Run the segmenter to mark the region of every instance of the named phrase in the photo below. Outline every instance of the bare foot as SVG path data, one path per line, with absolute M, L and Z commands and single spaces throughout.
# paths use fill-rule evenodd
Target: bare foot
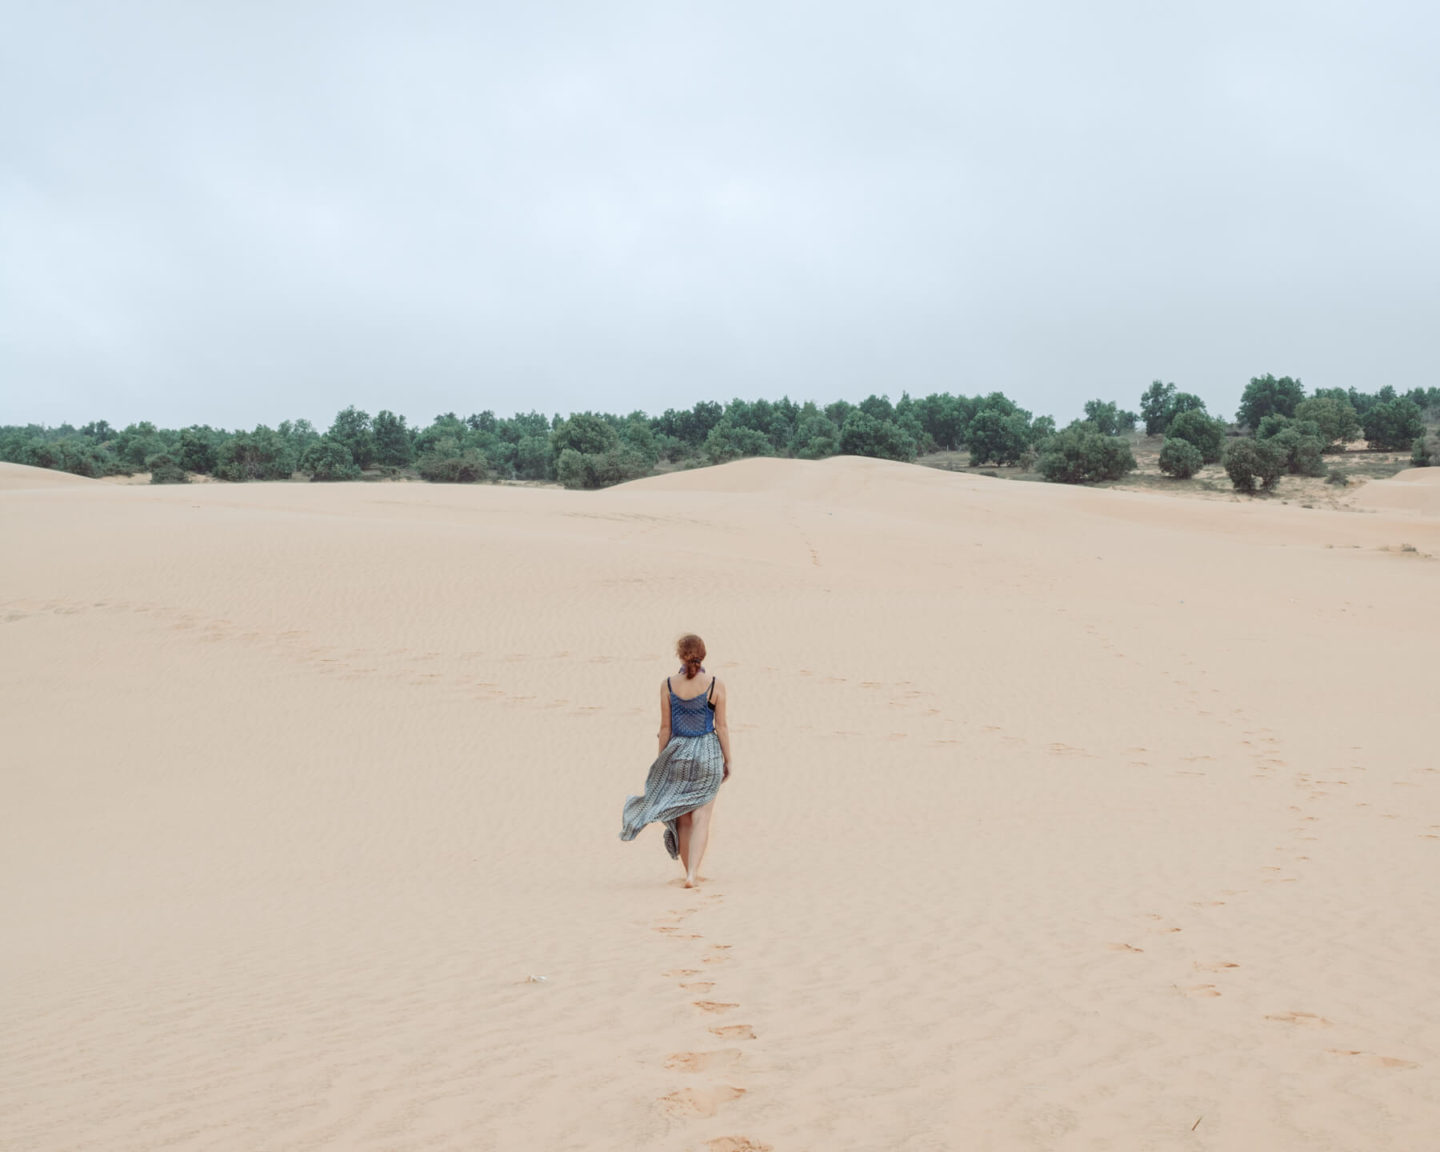
M 698 887 L 698 881 L 695 877 L 687 876 L 684 882 L 684 888 L 691 889 Z

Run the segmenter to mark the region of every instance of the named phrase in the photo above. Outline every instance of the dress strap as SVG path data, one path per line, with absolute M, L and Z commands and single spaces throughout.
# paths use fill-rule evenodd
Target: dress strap
M 671 678 L 667 677 L 667 688 L 673 695 L 673 688 L 671 684 Z
M 707 690 L 706 697 L 707 701 L 710 699 L 715 687 L 716 682 L 716 678 L 712 677 L 711 684 Z

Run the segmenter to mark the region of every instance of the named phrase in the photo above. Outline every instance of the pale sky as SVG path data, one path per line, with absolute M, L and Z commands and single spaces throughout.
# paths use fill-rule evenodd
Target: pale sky
M 109 421 L 235 427 L 305 416 L 324 428 L 340 407 L 389 408 L 425 424 L 439 411 L 651 411 L 731 398 L 859 399 L 871 393 L 1005 392 L 1024 406 L 1068 421 L 1093 396 L 1134 407 L 1150 379 L 1172 380 L 1230 416 L 1250 375 L 1300 375 L 1307 386 L 1440 385 L 1440 80 L 1437 8 L 1428 3 L 911 3 L 367 3 L 0 1 L 0 423 Z

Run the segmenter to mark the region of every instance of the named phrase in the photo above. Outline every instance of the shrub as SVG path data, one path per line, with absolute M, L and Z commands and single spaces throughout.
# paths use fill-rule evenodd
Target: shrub
M 772 451 L 771 441 L 763 433 L 755 429 L 736 425 L 727 416 L 712 427 L 703 444 L 703 450 L 708 460 L 713 464 L 725 463 L 739 458 L 770 455 Z M 602 485 L 585 484 L 580 487 L 593 487 Z M 577 485 L 565 484 L 571 488 Z
M 333 436 L 327 435 L 315 441 L 307 448 L 300 462 L 300 469 L 311 474 L 312 481 L 326 482 L 358 480 L 361 474 L 347 445 Z
M 181 467 L 176 457 L 167 452 L 161 452 L 146 458 L 145 464 L 150 473 L 150 484 L 172 484 L 189 482 L 189 477 L 185 469 Z
M 601 453 L 583 453 L 568 448 L 561 452 L 556 468 L 556 476 L 564 487 L 572 489 L 594 489 L 624 482 L 647 474 L 650 470 L 645 461 L 632 452 L 616 449 Z
M 839 441 L 840 453 L 909 462 L 915 459 L 917 448 L 915 439 L 893 421 L 875 417 L 858 408 L 848 414 L 841 429 Z
M 417 470 L 424 481 L 440 483 L 471 483 L 483 481 L 489 476 L 489 468 L 483 455 L 475 447 L 464 447 L 456 437 L 446 436 L 439 439 L 431 450 L 421 455 L 416 462 Z
M 1412 401 L 1407 399 L 1398 399 L 1374 405 L 1363 418 L 1363 432 L 1370 448 L 1385 451 L 1401 450 L 1425 432 L 1420 408 Z
M 1413 441 L 1411 455 L 1411 462 L 1413 467 L 1429 467 L 1433 461 L 1433 453 L 1428 444 L 1426 435 L 1422 434 Z
M 290 477 L 295 468 L 295 457 L 283 437 L 273 430 L 260 424 L 252 433 L 238 432 L 217 447 L 215 474 L 220 479 L 236 482 L 255 480 L 282 480 Z
M 1204 463 L 1204 459 L 1201 450 L 1187 440 L 1178 438 L 1167 438 L 1164 442 L 1159 457 L 1159 467 L 1162 472 L 1177 479 L 1190 478 L 1200 470 Z
M 1347 486 L 1349 483 L 1349 477 L 1341 468 L 1332 466 L 1329 471 L 1326 477 L 1326 483 L 1338 486 Z
M 1037 468 L 1048 482 L 1087 483 L 1119 479 L 1137 466 L 1128 442 L 1118 437 L 1105 435 L 1088 422 L 1078 422 L 1051 436 L 1041 447 Z
M 1138 419 L 1137 414 L 1126 410 L 1121 410 L 1115 402 L 1107 402 L 1097 399 L 1084 403 L 1085 422 L 1094 424 L 1097 430 L 1104 435 L 1115 435 L 1133 430 Z
M 1017 407 L 1000 394 L 993 394 L 984 401 L 971 421 L 967 431 L 967 442 L 972 467 L 992 462 L 998 465 L 1015 465 L 1033 442 L 1030 413 Z
M 1224 465 L 1227 473 L 1237 491 L 1253 493 L 1256 489 L 1257 484 L 1267 489 L 1271 488 L 1285 471 L 1285 463 L 1280 452 L 1268 441 L 1259 441 L 1251 439 L 1239 439 L 1230 444 L 1224 455 Z
M 1326 474 L 1322 455 L 1326 442 L 1318 435 L 1307 434 L 1300 422 L 1296 422 L 1277 433 L 1266 442 L 1281 456 L 1286 471 L 1293 474 L 1317 477 Z
M 1167 438 L 1187 441 L 1200 450 L 1204 463 L 1215 463 L 1221 460 L 1225 436 L 1224 425 L 1218 420 L 1212 419 L 1201 410 L 1193 409 L 1181 413 L 1172 420 L 1166 432 Z
M 1344 448 L 1344 444 L 1358 437 L 1361 430 L 1360 419 L 1355 409 L 1348 401 L 1329 396 L 1318 396 L 1302 401 L 1295 409 L 1295 420 L 1313 422 L 1317 427 L 1328 451 Z
M 1252 429 L 1257 429 L 1261 420 L 1267 415 L 1276 414 L 1293 417 L 1299 404 L 1306 398 L 1299 378 L 1282 377 L 1278 378 L 1268 375 L 1252 378 L 1244 391 L 1237 415 L 1238 422 Z

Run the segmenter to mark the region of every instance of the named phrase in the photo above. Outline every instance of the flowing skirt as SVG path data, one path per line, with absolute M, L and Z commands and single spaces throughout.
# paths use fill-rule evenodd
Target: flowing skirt
M 680 816 L 703 806 L 713 800 L 723 780 L 723 756 L 717 735 L 711 733 L 701 736 L 674 736 L 650 767 L 643 796 L 629 796 L 623 805 L 621 839 L 630 842 L 650 822 L 664 822 L 664 846 L 672 859 L 679 856 L 676 822 Z

